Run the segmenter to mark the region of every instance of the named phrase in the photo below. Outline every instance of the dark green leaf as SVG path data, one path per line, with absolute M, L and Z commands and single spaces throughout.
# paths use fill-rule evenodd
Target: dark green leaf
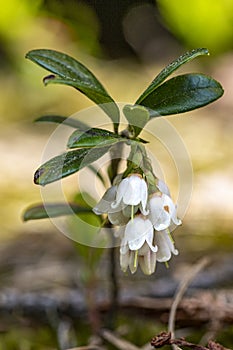
M 33 50 L 27 53 L 26 58 L 27 58 L 54 74 L 45 78 L 44 82 L 45 84 L 56 83 L 68 85 L 77 89 L 101 107 L 111 119 L 115 125 L 115 131 L 119 122 L 119 111 L 117 106 L 114 101 L 102 85 L 93 74 L 93 73 L 82 64 L 73 58 L 63 53 L 57 51 L 44 49 L 40 49 L 38 50 Z
M 133 129 L 134 137 L 137 137 L 146 124 L 149 120 L 150 118 L 150 114 L 147 109 L 142 106 L 136 105 L 133 106 L 129 105 L 125 105 L 123 108 L 123 112 L 126 118 L 129 123 L 129 129 Z
M 42 116 L 36 119 L 35 122 L 49 122 L 54 123 L 67 125 L 80 130 L 84 131 L 90 129 L 90 126 L 78 120 L 68 117 L 61 116 L 55 115 L 44 115 L 46 116 Z
M 202 74 L 186 74 L 184 75 L 176 76 L 158 87 L 155 91 L 146 97 L 141 103 L 144 106 L 156 111 L 156 115 L 151 114 L 151 117 L 158 115 L 167 115 L 181 113 L 189 111 L 206 105 L 221 97 L 223 93 L 223 89 L 219 83 L 210 77 Z
M 41 219 L 52 217 L 57 217 L 61 216 L 68 215 L 83 213 L 89 213 L 93 214 L 92 210 L 89 208 L 78 205 L 74 203 L 67 203 L 69 204 L 61 203 L 54 203 L 50 204 L 46 204 L 44 207 L 44 204 L 40 204 L 31 206 L 32 207 L 27 208 L 23 215 L 23 219 L 24 221 Z
M 155 78 L 149 86 L 142 94 L 138 99 L 135 104 L 143 104 L 142 101 L 148 96 L 170 75 L 181 66 L 197 57 L 197 56 L 204 55 L 208 55 L 209 53 L 207 49 L 205 48 L 200 48 L 190 51 L 189 51 L 184 54 L 164 68 Z
M 40 167 L 34 174 L 34 180 L 35 184 L 38 184 L 43 186 L 68 176 L 80 170 L 86 166 L 92 163 L 104 155 L 108 151 L 110 147 L 97 148 L 85 149 L 80 149 L 73 151 L 71 151 L 55 157 L 51 159 L 42 165 Z
M 68 141 L 67 147 L 71 148 L 75 148 L 84 147 L 90 148 L 91 147 L 102 147 L 115 144 L 116 143 L 120 141 L 126 141 L 126 139 L 106 130 L 97 128 L 93 128 L 89 130 L 85 132 L 84 132 L 77 130 L 73 132 Z

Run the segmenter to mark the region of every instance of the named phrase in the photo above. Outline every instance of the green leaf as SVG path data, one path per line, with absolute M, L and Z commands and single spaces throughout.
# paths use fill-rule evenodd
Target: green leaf
M 146 97 L 141 103 L 144 106 L 156 111 L 155 115 L 151 114 L 151 117 L 162 115 L 168 115 L 186 112 L 206 105 L 221 97 L 223 93 L 223 88 L 217 81 L 203 74 L 186 74 L 184 75 L 176 76 L 158 87 L 155 91 Z
M 114 101 L 102 85 L 93 74 L 93 73 L 77 60 L 63 53 L 57 51 L 44 49 L 43 49 L 29 51 L 26 55 L 27 58 L 56 75 L 47 76 L 44 81 L 45 85 L 52 83 L 52 84 L 57 83 L 71 86 L 77 89 L 102 108 L 111 119 L 115 126 L 115 130 L 116 132 L 119 121 L 119 110 Z
M 137 137 L 146 124 L 149 120 L 150 118 L 150 114 L 148 110 L 142 106 L 136 105 L 125 105 L 123 108 L 123 112 L 126 118 L 129 123 L 129 129 L 133 131 L 134 137 Z
M 119 136 L 118 135 L 106 130 L 97 128 L 93 128 L 84 132 L 77 130 L 73 132 L 68 141 L 67 147 L 71 148 L 88 147 L 86 148 L 95 147 L 102 147 L 115 144 L 116 143 L 120 141 L 127 141 L 127 139 Z
M 44 115 L 46 116 L 42 116 L 36 119 L 35 118 L 35 122 L 48 122 L 53 123 L 62 124 L 76 128 L 83 131 L 90 129 L 90 126 L 78 120 L 68 117 L 61 116 L 55 115 Z
M 62 154 L 51 159 L 39 167 L 39 169 L 35 172 L 34 176 L 34 180 L 35 184 L 38 184 L 43 186 L 68 176 L 78 171 L 92 163 L 101 157 L 109 150 L 110 146 L 101 148 L 80 149 Z
M 25 210 L 25 211 L 23 215 L 23 220 L 25 221 L 41 219 L 52 217 L 57 217 L 61 216 L 68 215 L 83 213 L 89 213 L 93 214 L 92 210 L 89 208 L 78 205 L 74 203 L 67 203 L 69 204 L 61 203 L 51 203 L 44 206 L 44 204 L 39 204 L 31 206 Z
M 138 99 L 135 104 L 143 104 L 142 101 L 146 98 L 166 79 L 176 70 L 181 66 L 197 57 L 201 55 L 209 55 L 208 49 L 204 48 L 201 48 L 190 51 L 189 51 L 184 54 L 164 68 L 155 78 L 145 91 L 142 94 Z

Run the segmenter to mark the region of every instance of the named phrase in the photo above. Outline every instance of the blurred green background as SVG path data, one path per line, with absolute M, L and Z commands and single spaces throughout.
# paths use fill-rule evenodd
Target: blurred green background
M 49 221 L 23 223 L 21 218 L 23 211 L 29 204 L 40 201 L 40 189 L 32 183 L 34 170 L 39 166 L 44 146 L 55 127 L 34 124 L 33 119 L 44 114 L 58 114 L 68 116 L 93 104 L 76 91 L 64 86 L 51 86 L 44 88 L 41 81 L 46 72 L 23 58 L 29 50 L 37 48 L 48 48 L 66 52 L 88 66 L 117 101 L 132 103 L 164 66 L 187 50 L 199 47 L 206 47 L 210 50 L 211 56 L 198 59 L 180 71 L 200 71 L 211 76 L 220 81 L 225 90 L 224 96 L 214 104 L 199 110 L 178 116 L 168 117 L 169 122 L 174 125 L 184 142 L 189 153 L 193 168 L 193 193 L 182 227 L 177 231 L 176 240 L 183 259 L 193 261 L 198 257 L 206 254 L 220 257 L 232 254 L 233 181 L 233 124 L 232 120 L 233 102 L 232 96 L 233 80 L 233 1 L 229 0 L 162 0 L 154 1 L 124 0 L 102 1 L 80 0 L 12 0 L 6 1 L 0 0 L 0 123 L 1 163 L 0 182 L 1 204 L 0 216 L 1 230 L 1 242 L 2 261 L 0 282 L 1 288 L 30 289 L 32 285 L 26 281 L 29 276 L 20 277 L 21 270 L 17 267 L 17 257 L 26 259 L 28 269 L 39 267 L 31 263 L 30 256 L 34 251 L 29 245 L 38 242 L 38 251 L 42 241 L 39 235 L 48 234 L 51 241 L 51 232 L 59 234 Z M 167 182 L 175 198 L 177 188 L 176 169 L 170 170 L 165 158 L 163 162 Z M 69 241 L 65 241 L 67 256 L 62 249 L 58 250 L 63 258 L 70 255 Z M 14 257 L 14 277 L 9 277 L 8 269 Z M 53 245 L 43 244 L 44 253 L 49 255 Z M 25 341 L 19 349 L 31 349 L 30 342 Z M 60 235 L 56 242 L 59 247 L 63 246 L 64 237 Z M 11 248 L 16 242 L 23 248 L 17 251 L 17 244 L 11 252 Z M 33 236 L 29 242 L 22 237 Z M 14 339 L 11 348 L 15 350 Z M 4 255 L 7 248 L 10 254 Z

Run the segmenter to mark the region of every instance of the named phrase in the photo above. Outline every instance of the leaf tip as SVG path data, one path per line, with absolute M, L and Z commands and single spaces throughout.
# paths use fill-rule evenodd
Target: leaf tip
M 25 55 L 26 60 L 27 59 L 30 59 L 30 55 L 31 51 L 28 51 Z
M 191 50 L 190 54 L 191 53 L 192 53 L 200 55 L 210 55 L 208 48 L 202 47 L 203 48 L 199 48 Z
M 202 48 L 204 54 L 205 53 L 206 55 L 210 55 L 208 48 Z
M 51 74 L 43 78 L 43 83 L 45 86 L 49 84 L 51 81 L 52 80 L 56 78 L 57 77 L 53 74 Z
M 27 217 L 27 212 L 26 212 L 24 213 L 23 213 L 22 217 L 22 221 L 25 222 L 26 222 L 30 219 Z
M 36 50 L 32 50 L 28 51 L 25 55 L 25 58 L 28 59 L 33 60 L 33 55 Z
M 23 222 L 26 222 L 31 220 L 32 219 L 31 216 L 30 211 L 31 213 L 31 207 L 28 207 L 27 210 L 26 208 L 22 214 L 21 218 Z
M 43 185 L 41 182 L 40 176 L 41 178 L 41 176 L 44 172 L 44 168 L 41 168 L 37 169 L 34 175 L 34 183 L 38 185 Z

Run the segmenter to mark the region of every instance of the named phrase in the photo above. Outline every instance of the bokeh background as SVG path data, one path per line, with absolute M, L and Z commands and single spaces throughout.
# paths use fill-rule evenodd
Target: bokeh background
M 50 48 L 68 53 L 89 67 L 116 100 L 131 103 L 135 100 L 162 68 L 187 50 L 199 47 L 207 47 L 212 55 L 196 59 L 178 72 L 203 72 L 220 81 L 226 92 L 218 102 L 199 110 L 168 118 L 183 140 L 189 153 L 193 168 L 193 190 L 192 197 L 181 227 L 174 233 L 181 257 L 175 269 L 173 265 L 171 270 L 177 280 L 187 264 L 206 254 L 218 265 L 216 272 L 221 273 L 221 268 L 227 269 L 226 285 L 232 288 L 233 208 L 233 100 L 232 96 L 233 82 L 233 2 L 229 0 L 159 0 L 155 1 L 123 0 L 81 0 L 12 0 L 6 1 L 0 0 L 0 140 L 1 160 L 0 183 L 1 202 L 0 219 L 0 287 L 4 295 L 6 290 L 10 293 L 52 290 L 72 284 L 77 278 L 73 263 L 76 255 L 71 243 L 47 220 L 23 223 L 21 214 L 29 204 L 41 201 L 40 190 L 32 181 L 34 170 L 39 166 L 44 147 L 54 128 L 50 125 L 36 125 L 33 120 L 43 114 L 58 114 L 68 116 L 93 104 L 76 91 L 64 86 L 43 87 L 42 79 L 46 72 L 25 59 L 25 55 L 29 50 L 39 48 Z M 40 337 L 46 339 L 40 343 L 28 324 L 23 324 L 25 334 L 17 349 L 53 348 L 53 342 L 45 331 L 41 331 Z M 19 336 L 18 326 L 13 327 L 11 318 L 8 323 L 0 324 L 0 344 L 7 349 L 16 349 L 16 340 Z M 165 157 L 163 164 L 167 182 L 175 197 L 177 193 L 177 180 L 174 175 L 175 170 L 170 171 Z M 161 152 L 155 145 L 153 152 Z M 171 264 L 176 265 L 175 258 Z

